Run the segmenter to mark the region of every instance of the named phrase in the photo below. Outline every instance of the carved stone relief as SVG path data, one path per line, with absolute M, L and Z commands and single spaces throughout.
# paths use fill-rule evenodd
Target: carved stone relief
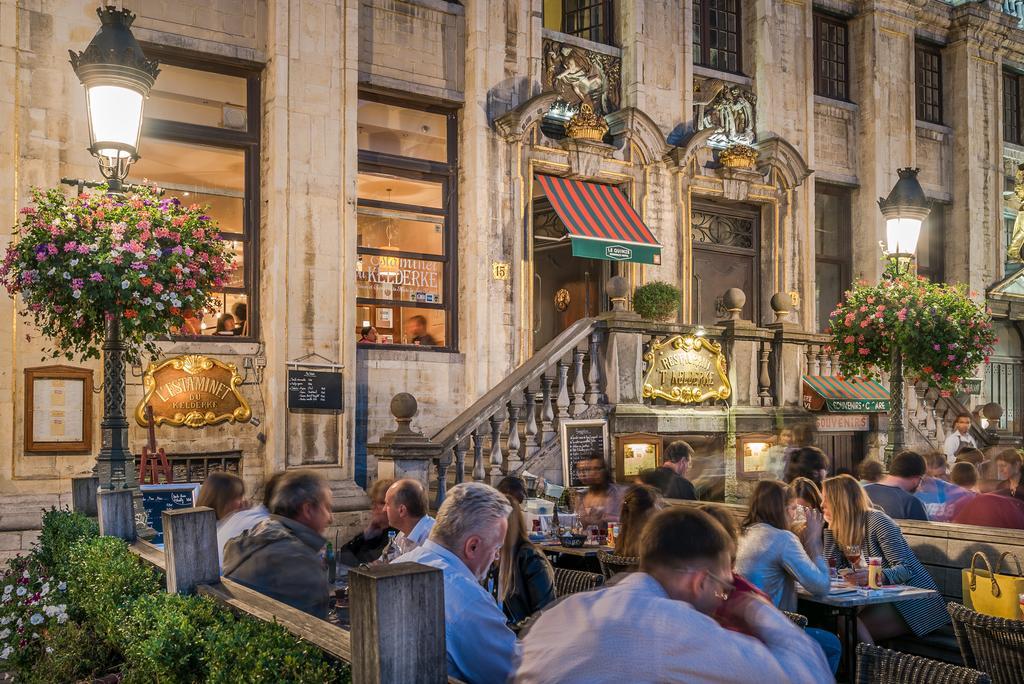
M 544 67 L 542 85 L 544 92 L 555 92 L 560 96 L 554 107 L 562 109 L 567 118 L 569 114 L 578 110 L 582 103 L 590 104 L 598 116 L 603 116 L 619 109 L 621 102 L 621 62 L 619 58 L 551 40 L 546 38 L 543 43 Z
M 723 147 L 734 144 L 751 145 L 755 140 L 756 133 L 755 118 L 756 95 L 745 88 L 715 79 L 709 79 L 700 84 L 695 96 L 695 130 L 713 129 L 714 133 L 709 137 L 709 145 Z

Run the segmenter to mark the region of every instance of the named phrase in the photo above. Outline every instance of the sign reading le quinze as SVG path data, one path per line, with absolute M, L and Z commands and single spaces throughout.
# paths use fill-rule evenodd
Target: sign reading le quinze
M 148 426 L 145 410 L 147 405 L 152 406 L 154 423 L 159 426 L 165 423 L 174 426 L 202 427 L 227 421 L 248 422 L 252 416 L 250 407 L 238 390 L 242 382 L 235 365 L 200 355 L 185 355 L 150 364 L 143 377 L 144 395 L 134 414 L 139 425 Z
M 727 400 L 731 394 L 731 387 L 727 375 L 727 363 L 720 344 L 701 337 L 676 335 L 666 340 L 652 342 L 650 350 L 644 355 L 647 368 L 642 391 L 644 398 L 658 398 L 677 403 L 700 403 L 709 399 Z

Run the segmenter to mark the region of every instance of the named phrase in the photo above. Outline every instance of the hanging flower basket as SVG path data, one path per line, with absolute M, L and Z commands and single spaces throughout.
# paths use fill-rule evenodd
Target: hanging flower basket
M 982 362 L 986 362 L 996 340 L 989 312 L 974 302 L 967 294 L 965 286 L 931 282 L 922 276 L 898 276 L 870 286 L 860 281 L 847 293 L 830 318 L 831 348 L 839 357 L 841 371 L 844 376 L 873 378 L 891 370 L 891 352 L 895 348 L 901 349 L 905 376 L 913 382 L 923 382 L 942 391 L 952 392 L 960 389 L 963 381 L 972 375 Z
M 177 199 L 162 199 L 157 188 L 135 186 L 123 196 L 107 195 L 103 186 L 72 198 L 59 189 L 33 190 L 33 206 L 21 209 L 22 219 L 0 267 L 0 281 L 12 296 L 19 295 L 24 305 L 21 311 L 52 344 L 43 350 L 51 355 L 73 359 L 99 358 L 106 319 L 117 317 L 127 359 L 137 361 L 143 351 L 156 355 L 156 341 L 182 325 L 184 318 L 215 306 L 212 290 L 223 285 L 235 258 L 220 238 L 216 224 L 198 205 L 184 205 Z

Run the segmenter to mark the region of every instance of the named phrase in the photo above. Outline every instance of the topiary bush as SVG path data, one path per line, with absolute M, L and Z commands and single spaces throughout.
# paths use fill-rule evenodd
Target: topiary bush
M 72 556 L 72 547 L 83 539 L 91 539 L 99 536 L 99 530 L 96 521 L 79 513 L 54 507 L 43 512 L 41 535 L 33 552 L 36 560 L 48 569 L 53 576 L 62 579 L 67 579 L 68 565 Z
M 652 281 L 635 289 L 633 295 L 633 309 L 644 319 L 655 321 L 660 321 L 675 317 L 679 309 L 681 298 L 681 291 L 671 284 L 661 281 Z
M 27 684 L 52 684 L 56 682 L 70 682 L 91 681 L 117 669 L 121 662 L 120 656 L 96 635 L 88 625 L 70 621 L 54 626 L 47 630 L 42 653 L 30 666 L 19 672 L 17 681 Z
M 188 597 L 162 592 L 141 597 L 132 604 L 121 629 L 124 657 L 129 666 L 126 671 L 125 684 L 157 682 L 164 684 L 183 684 L 206 681 L 205 650 L 218 639 L 215 631 L 225 620 L 226 612 L 208 598 Z

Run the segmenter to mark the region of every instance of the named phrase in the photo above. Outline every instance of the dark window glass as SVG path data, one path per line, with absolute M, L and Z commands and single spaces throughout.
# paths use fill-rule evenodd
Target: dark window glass
M 186 319 L 177 333 L 184 337 L 203 335 L 215 339 L 235 339 L 257 335 L 256 276 L 259 212 L 260 123 L 259 118 L 260 77 L 258 71 L 231 66 L 182 59 L 180 55 L 146 47 L 161 63 L 161 78 L 153 90 L 146 111 L 141 146 L 143 154 L 131 171 L 132 178 L 155 183 L 164 190 L 164 196 L 208 207 L 208 214 L 217 221 L 221 237 L 235 254 L 234 269 L 223 287 L 215 291 L 216 308 L 196 313 L 196 317 Z
M 815 201 L 815 263 L 818 330 L 828 331 L 830 314 L 841 300 L 844 292 L 850 287 L 850 276 L 852 265 L 850 231 L 851 199 L 849 190 L 819 183 L 816 188 Z
M 1022 106 L 1022 75 L 1009 70 L 1003 70 L 1003 103 L 1004 141 L 1019 145 L 1024 144 L 1024 124 L 1022 124 L 1022 113 L 1024 113 L 1024 106 Z
M 849 100 L 849 35 L 846 22 L 830 15 L 814 13 L 814 22 L 815 94 L 832 99 Z
M 357 223 L 357 302 L 356 339 L 366 343 L 361 330 L 366 327 L 375 328 L 377 344 L 414 345 L 453 349 L 456 341 L 454 231 L 456 211 L 455 113 L 447 110 L 419 107 L 368 95 L 360 100 L 358 125 L 360 130 Z
M 942 124 L 942 82 L 941 55 L 938 46 L 921 43 L 917 43 L 916 48 L 916 116 L 918 120 L 938 124 Z
M 940 282 L 944 280 L 944 246 L 945 224 L 945 206 L 933 204 L 930 213 L 922 225 L 917 247 L 916 258 L 918 274 L 928 277 L 932 282 Z
M 694 48 L 693 59 L 696 64 L 727 72 L 737 73 L 741 72 L 740 29 L 740 0 L 693 0 L 693 40 Z
M 613 39 L 612 30 L 613 4 L 612 0 L 562 0 L 562 32 L 598 43 L 611 44 Z

